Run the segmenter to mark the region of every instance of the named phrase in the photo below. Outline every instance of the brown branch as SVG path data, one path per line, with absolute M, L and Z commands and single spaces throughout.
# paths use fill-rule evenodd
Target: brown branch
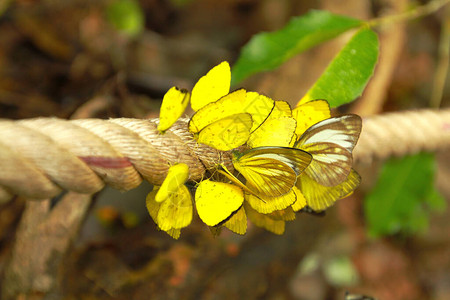
M 11 257 L 5 271 L 5 277 L 2 282 L 1 299 L 39 299 L 44 298 L 43 294 L 52 293 L 58 290 L 60 276 L 62 263 L 67 251 L 75 239 L 91 202 L 91 196 L 73 193 L 69 193 L 52 209 L 49 201 L 27 201 L 25 210 L 20 223 Z M 55 299 L 60 297 L 53 295 Z

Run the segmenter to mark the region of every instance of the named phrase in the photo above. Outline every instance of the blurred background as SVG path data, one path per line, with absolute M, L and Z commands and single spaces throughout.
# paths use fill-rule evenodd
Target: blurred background
M 446 151 L 386 163 L 377 161 L 354 166 L 363 178 L 362 186 L 351 196 L 338 202 L 322 216 L 299 213 L 295 221 L 287 223 L 286 231 L 281 237 L 252 226 L 244 237 L 224 230 L 217 238 L 196 217 L 190 226 L 183 230 L 179 240 L 174 240 L 156 228 L 145 207 L 145 197 L 152 187 L 144 183 L 137 189 L 123 194 L 108 188 L 98 194 L 70 249 L 57 269 L 56 288 L 23 290 L 34 299 L 344 299 L 346 291 L 386 300 L 413 299 L 450 299 L 450 214 L 446 206 L 450 197 L 450 154 Z M 233 66 L 242 48 L 256 32 L 280 30 L 294 16 L 302 15 L 315 8 L 364 20 L 399 13 L 428 1 L 388 0 L 316 0 L 306 1 L 284 0 L 64 0 L 0 0 L 0 117 L 11 119 L 50 116 L 63 118 L 158 117 L 162 96 L 172 86 L 190 89 L 199 77 L 221 61 L 228 60 Z M 436 71 L 441 63 L 439 47 L 443 47 L 442 25 L 450 22 L 448 10 L 442 9 L 419 19 L 376 28 L 380 41 L 380 57 L 374 76 L 362 96 L 350 105 L 339 108 L 339 113 L 355 112 L 364 117 L 385 112 L 430 107 Z M 350 36 L 345 34 L 292 58 L 276 70 L 255 75 L 242 82 L 238 86 L 296 105 Z M 0 273 L 4 276 L 26 200 L 19 197 L 0 206 Z M 394 203 L 395 216 L 383 215 L 383 198 L 390 197 L 412 202 L 406 210 Z M 411 196 L 402 190 L 423 181 L 432 182 L 426 193 Z M 442 94 L 441 107 L 448 107 L 450 102 L 448 76 Z M 427 161 L 432 168 L 409 168 L 418 161 Z M 381 175 L 390 186 L 383 186 Z

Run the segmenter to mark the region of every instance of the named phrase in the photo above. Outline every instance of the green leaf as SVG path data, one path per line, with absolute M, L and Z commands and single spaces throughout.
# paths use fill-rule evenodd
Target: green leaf
M 328 66 L 324 72 L 315 83 L 308 91 L 301 101 L 321 99 L 326 99 L 332 108 L 352 101 L 356 98 L 361 95 L 367 83 L 372 75 L 378 58 L 379 46 L 377 35 L 369 29 L 362 29 L 357 32 L 332 61 Z
M 258 72 L 271 70 L 279 66 L 290 58 L 297 54 L 323 42 L 329 40 L 350 29 L 360 26 L 362 21 L 351 18 L 330 13 L 331 12 L 314 10 L 303 16 L 292 18 L 290 22 L 282 29 L 271 33 L 261 33 L 254 36 L 242 49 L 240 56 L 237 61 L 232 70 L 232 84 L 233 86 L 249 76 Z
M 364 208 L 369 234 L 373 236 L 388 235 L 402 232 L 410 234 L 427 229 L 428 223 L 428 216 L 430 209 L 437 209 L 442 210 L 445 206 L 445 201 L 434 187 L 435 167 L 435 162 L 433 154 L 423 153 L 417 155 L 406 157 L 402 159 L 392 159 L 385 164 L 380 175 L 378 182 L 370 194 L 366 197 Z
M 106 12 L 108 21 L 117 29 L 131 36 L 139 34 L 144 28 L 144 14 L 139 4 L 136 0 L 116 0 L 109 5 Z

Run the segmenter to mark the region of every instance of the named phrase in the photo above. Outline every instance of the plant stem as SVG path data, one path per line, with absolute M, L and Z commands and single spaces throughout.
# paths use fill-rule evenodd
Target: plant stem
M 405 21 L 427 15 L 432 13 L 436 11 L 450 2 L 450 0 L 434 0 L 422 6 L 419 6 L 409 11 L 402 13 L 394 15 L 378 18 L 373 19 L 366 22 L 366 26 L 373 27 L 392 23 L 396 23 Z

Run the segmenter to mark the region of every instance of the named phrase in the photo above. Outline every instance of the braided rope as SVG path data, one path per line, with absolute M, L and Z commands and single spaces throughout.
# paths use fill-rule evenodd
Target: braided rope
M 123 118 L 106 120 L 94 119 L 85 119 L 68 121 L 54 118 L 37 118 L 17 121 L 0 120 L 0 159 L 2 163 L 0 170 L 0 200 L 9 199 L 13 194 L 36 199 L 44 199 L 58 195 L 63 189 L 81 193 L 92 194 L 102 189 L 105 184 L 124 191 L 137 187 L 144 179 L 153 184 L 160 185 L 164 179 L 170 165 L 180 162 L 186 163 L 190 168 L 190 180 L 200 180 L 207 170 L 213 170 L 218 162 L 223 162 L 228 168 L 232 169 L 230 154 L 196 143 L 187 129 L 187 119 L 181 119 L 163 135 L 157 131 L 157 119 L 144 120 Z M 425 150 L 432 151 L 450 146 L 450 109 L 438 111 L 427 110 L 393 113 L 371 117 L 364 120 L 362 133 L 354 152 L 355 161 L 361 163 L 369 163 L 374 159 L 383 159 L 393 155 L 405 155 Z
M 0 169 L 0 197 L 8 198 L 15 194 L 36 199 L 44 199 L 58 195 L 63 189 L 81 193 L 94 193 L 102 189 L 105 184 L 124 191 L 137 187 L 144 179 L 153 184 L 160 185 L 166 176 L 170 165 L 180 162 L 186 163 L 190 168 L 190 180 L 199 180 L 207 171 L 215 168 L 215 163 L 222 162 L 232 169 L 230 155 L 204 145 L 196 143 L 187 129 L 187 119 L 180 120 L 164 134 L 160 134 L 157 129 L 157 120 L 145 120 L 121 118 L 108 120 L 90 119 L 68 121 L 54 118 L 37 118 L 17 121 L 0 120 L 0 159 L 3 165 Z
M 444 109 L 442 110 L 420 110 L 382 114 L 363 119 L 363 125 L 360 138 L 353 152 L 355 163 L 365 164 L 370 163 L 374 160 L 381 160 L 393 156 L 402 156 L 417 153 L 421 151 L 435 151 L 450 147 L 450 109 Z

